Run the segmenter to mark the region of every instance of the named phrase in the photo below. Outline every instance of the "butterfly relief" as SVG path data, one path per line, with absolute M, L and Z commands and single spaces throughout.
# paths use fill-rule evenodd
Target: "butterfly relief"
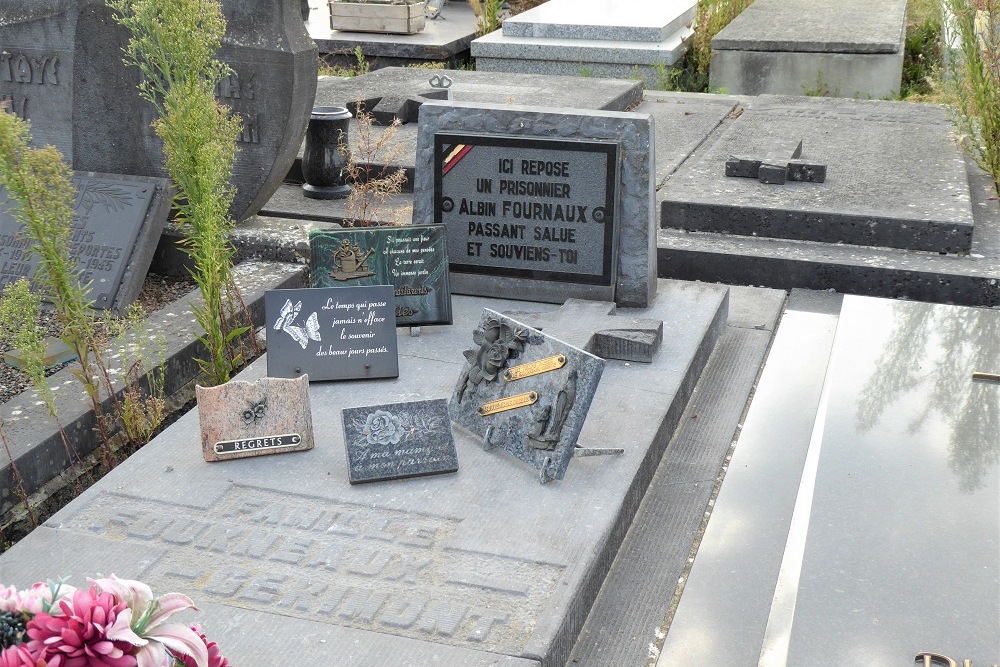
M 294 324 L 300 313 L 302 306 L 301 300 L 294 304 L 288 299 L 282 307 L 273 329 L 283 331 L 289 335 L 305 350 L 310 340 L 321 342 L 317 312 L 313 312 L 306 320 L 303 326 L 298 326 Z

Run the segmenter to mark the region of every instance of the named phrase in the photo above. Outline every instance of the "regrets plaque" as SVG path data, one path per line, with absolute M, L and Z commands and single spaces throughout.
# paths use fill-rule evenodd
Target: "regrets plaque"
M 434 137 L 435 221 L 447 225 L 450 269 L 457 273 L 470 273 L 614 287 L 617 266 L 617 217 L 619 145 L 614 142 L 440 133 Z

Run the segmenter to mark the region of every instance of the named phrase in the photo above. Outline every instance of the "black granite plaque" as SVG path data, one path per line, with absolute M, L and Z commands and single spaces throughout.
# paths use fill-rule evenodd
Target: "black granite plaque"
M 450 424 L 447 401 L 443 399 L 430 400 L 343 409 L 342 414 L 345 444 L 349 466 L 349 480 L 351 484 L 454 472 L 458 470 L 457 455 Z
M 435 181 L 435 221 L 448 227 L 448 249 L 451 271 L 595 285 L 613 286 L 617 265 L 617 222 L 618 146 L 617 142 L 555 140 L 525 137 L 472 135 L 441 133 L 435 135 L 434 171 Z
M 267 367 L 269 376 L 290 378 L 308 374 L 310 381 L 398 377 L 398 362 L 394 299 L 392 286 L 353 287 L 274 290 L 265 293 L 265 310 L 267 341 Z
M 91 285 L 89 295 L 95 308 L 121 311 L 138 296 L 169 211 L 169 203 L 164 195 L 167 183 L 165 179 L 131 176 L 77 172 L 72 182 L 78 193 L 74 202 L 73 226 L 70 240 L 72 257 L 76 262 L 83 282 Z M 22 277 L 31 280 L 40 263 L 36 254 L 29 254 L 29 240 L 23 236 L 21 223 L 13 216 L 17 203 L 8 200 L 6 190 L 0 185 L 0 289 Z
M 338 230 L 315 230 L 310 233 L 310 255 L 311 283 L 313 287 L 332 287 L 342 285 L 392 285 L 395 289 L 395 309 L 397 326 L 416 326 L 428 324 L 451 324 L 452 317 L 445 232 L 443 225 L 365 228 Z

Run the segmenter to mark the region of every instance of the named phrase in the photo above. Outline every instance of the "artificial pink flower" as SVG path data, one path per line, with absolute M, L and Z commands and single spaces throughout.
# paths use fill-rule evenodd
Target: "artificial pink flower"
M 192 658 L 196 667 L 208 667 L 209 656 L 204 642 L 192 629 L 184 625 L 164 622 L 172 615 L 186 609 L 197 609 L 190 597 L 177 593 L 169 593 L 154 599 L 150 586 L 138 581 L 121 579 L 112 574 L 106 579 L 89 580 L 93 585 L 126 604 L 131 613 L 131 630 L 141 639 L 136 644 L 140 647 L 136 655 L 138 667 L 161 667 L 167 662 L 168 652 L 176 656 L 186 656 Z
M 208 667 L 231 667 L 228 659 L 223 656 L 216 642 L 208 640 L 205 634 L 201 632 L 201 628 L 196 625 L 191 627 L 191 630 L 196 633 L 205 644 L 208 652 Z M 190 656 L 176 655 L 175 657 L 186 667 L 197 667 L 196 662 Z
M 34 657 L 28 647 L 23 644 L 19 644 L 6 649 L 0 653 L 0 667 L 47 667 L 46 662 L 39 658 Z
M 70 600 L 76 591 L 76 588 L 61 582 L 35 583 L 29 590 L 20 592 L 22 606 L 21 610 L 25 611 L 32 615 L 43 613 L 58 613 L 58 602 L 65 600 Z
M 27 623 L 28 649 L 48 662 L 46 667 L 137 667 L 137 658 L 131 654 L 136 646 L 145 642 L 130 629 L 132 613 L 124 603 L 118 601 L 110 593 L 100 593 L 94 588 L 76 591 L 71 601 L 60 600 L 58 615 L 43 613 L 37 615 Z
M 14 612 L 22 610 L 22 598 L 18 591 L 13 587 L 4 587 L 0 586 L 0 612 Z

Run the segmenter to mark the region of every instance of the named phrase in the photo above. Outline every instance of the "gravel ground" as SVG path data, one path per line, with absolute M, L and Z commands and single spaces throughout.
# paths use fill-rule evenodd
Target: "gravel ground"
M 193 282 L 188 279 L 149 274 L 137 301 L 147 314 L 153 313 L 189 293 L 194 287 Z M 27 375 L 0 362 L 0 403 L 4 403 L 21 393 L 28 385 Z M 39 316 L 39 323 L 45 330 L 47 335 L 58 336 L 59 328 L 52 312 L 44 311 Z M 0 344 L 0 356 L 9 350 L 8 346 Z M 62 365 L 49 369 L 48 374 L 56 372 Z

